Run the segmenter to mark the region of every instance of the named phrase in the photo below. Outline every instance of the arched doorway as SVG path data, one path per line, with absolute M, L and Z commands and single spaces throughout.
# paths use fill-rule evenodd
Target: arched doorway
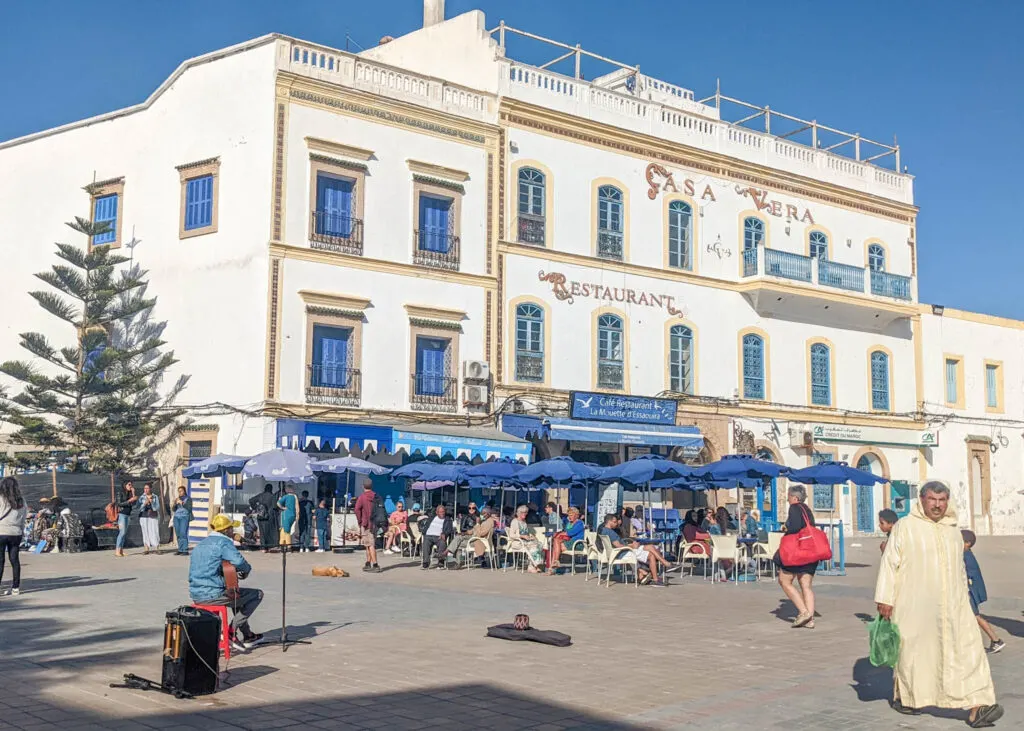
M 875 485 L 856 485 L 856 528 L 858 532 L 871 533 L 876 532 L 875 502 L 874 497 Z M 859 457 L 855 468 L 880 476 L 884 476 L 884 468 L 879 456 L 872 452 L 866 452 Z

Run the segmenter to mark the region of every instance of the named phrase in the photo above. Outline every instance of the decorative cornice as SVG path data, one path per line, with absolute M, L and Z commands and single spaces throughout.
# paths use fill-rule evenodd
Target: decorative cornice
M 356 162 L 332 157 L 312 152 L 308 155 L 311 161 L 326 163 L 333 166 L 365 172 L 369 170 L 368 166 L 364 163 Z
M 294 88 L 289 90 L 289 98 L 307 102 L 378 119 L 382 121 L 468 141 L 473 143 L 484 144 L 487 140 L 485 136 L 454 127 L 433 122 L 420 118 L 346 100 L 336 96 L 331 96 Z
M 220 161 L 219 156 L 209 158 L 176 166 L 176 170 L 183 172 L 192 169 L 206 166 L 219 165 Z
M 354 311 L 360 313 L 371 305 L 371 299 L 356 296 L 309 290 L 299 290 L 298 294 L 307 305 Z
M 435 307 L 426 305 L 405 304 L 404 308 L 407 312 L 410 318 L 429 319 L 457 323 L 468 318 L 465 311 Z
M 205 424 L 201 423 L 195 423 L 191 424 L 188 424 L 182 427 L 182 431 L 191 432 L 219 432 L 219 425 L 215 423 L 209 423 Z
M 83 186 L 83 190 L 92 195 L 97 191 L 110 186 L 123 185 L 125 180 L 124 176 L 93 182 Z
M 437 280 L 459 285 L 477 287 L 484 289 L 494 289 L 496 285 L 495 277 L 490 276 L 442 270 L 405 263 L 331 251 L 311 249 L 307 246 L 299 246 L 277 242 L 270 242 L 270 257 L 316 262 L 352 269 L 374 271 L 419 279 Z
M 412 179 L 416 182 L 452 190 L 461 194 L 465 193 L 464 185 L 448 180 L 424 175 L 414 174 Z
M 347 158 L 364 161 L 370 160 L 374 155 L 373 151 L 358 147 L 308 136 L 304 138 L 310 151 L 322 152 Z
M 365 314 L 363 310 L 355 310 L 335 308 L 312 305 L 307 305 L 306 310 L 307 314 L 349 319 L 364 320 Z
M 410 317 L 409 321 L 411 325 L 435 329 L 444 329 L 456 331 L 462 331 L 461 323 L 447 320 L 441 320 L 426 318 Z
M 405 161 L 411 172 L 434 177 L 447 179 L 459 182 L 464 182 L 470 179 L 469 173 L 440 165 L 408 159 Z

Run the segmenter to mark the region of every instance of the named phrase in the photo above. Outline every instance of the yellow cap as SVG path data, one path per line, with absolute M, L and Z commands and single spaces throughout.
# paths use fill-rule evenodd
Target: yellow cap
M 234 527 L 236 528 L 241 526 L 241 522 L 231 520 L 226 514 L 217 514 L 210 523 L 210 526 L 214 531 L 221 532 L 230 527 Z

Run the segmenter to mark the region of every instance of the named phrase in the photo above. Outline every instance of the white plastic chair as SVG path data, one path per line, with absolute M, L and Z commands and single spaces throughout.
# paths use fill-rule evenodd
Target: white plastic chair
M 493 572 L 495 569 L 495 552 L 491 542 L 481 537 L 473 536 L 465 544 L 465 565 L 468 569 L 474 562 L 476 556 L 474 546 L 478 544 L 483 546 L 484 554 L 487 558 L 489 567 Z
M 712 578 L 717 577 L 716 565 L 725 560 L 729 560 L 733 561 L 734 574 L 734 580 L 737 580 L 737 569 L 740 558 L 736 536 L 720 536 L 712 535 L 710 538 L 712 546 L 712 563 L 711 568 Z
M 606 586 L 610 587 L 611 578 L 615 567 L 631 567 L 635 586 L 639 587 L 638 574 L 638 562 L 633 548 L 615 548 L 608 536 L 598 536 L 603 550 L 603 563 L 607 568 Z M 600 580 L 600 567 L 598 576 Z
M 708 546 L 701 542 L 684 542 L 681 546 L 679 561 L 680 573 L 685 565 L 686 561 L 690 560 L 690 576 L 693 577 L 693 566 L 695 561 L 699 561 L 703 564 L 705 581 L 708 577 L 708 571 L 711 560 Z
M 585 531 L 585 535 L 584 539 L 578 539 L 565 547 L 562 551 L 561 556 L 566 556 L 570 558 L 572 574 L 575 575 L 576 565 L 576 558 L 580 556 L 586 557 L 588 555 L 587 540 L 587 534 L 590 531 Z

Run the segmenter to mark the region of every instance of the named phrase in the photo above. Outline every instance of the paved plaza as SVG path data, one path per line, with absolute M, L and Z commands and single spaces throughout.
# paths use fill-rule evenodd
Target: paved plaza
M 933 729 L 966 727 L 959 713 L 900 717 L 887 707 L 892 672 L 869 665 L 864 621 L 873 611 L 872 590 L 878 559 L 877 539 L 865 539 L 848 550 L 848 577 L 818 577 L 818 628 L 794 631 L 785 620 L 793 613 L 772 581 L 748 585 L 715 585 L 690 577 L 664 588 L 602 587 L 579 576 L 549 577 L 477 570 L 422 572 L 408 558 L 388 557 L 379 576 L 360 573 L 361 556 L 293 555 L 288 561 L 288 634 L 312 641 L 285 652 L 271 645 L 231 659 L 221 693 L 193 700 L 107 687 L 127 672 L 159 680 L 164 612 L 187 602 L 187 559 L 168 554 L 115 559 L 110 552 L 24 557 L 23 595 L 0 598 L 0 729 L 419 729 L 620 729 L 639 728 L 734 729 Z M 1019 538 L 982 538 L 978 553 L 992 597 L 984 608 L 1008 646 L 991 660 L 998 695 L 1007 712 L 999 727 L 1022 728 L 1024 703 L 1021 693 L 1024 623 Z M 255 571 L 245 585 L 264 588 L 267 598 L 253 620 L 254 629 L 279 637 L 282 563 L 278 555 L 248 554 Z M 572 634 L 574 646 L 562 648 L 484 638 L 487 625 L 510 621 L 517 612 L 529 613 L 534 626 Z M 330 563 L 355 572 L 349 579 L 312 578 L 311 566 Z

